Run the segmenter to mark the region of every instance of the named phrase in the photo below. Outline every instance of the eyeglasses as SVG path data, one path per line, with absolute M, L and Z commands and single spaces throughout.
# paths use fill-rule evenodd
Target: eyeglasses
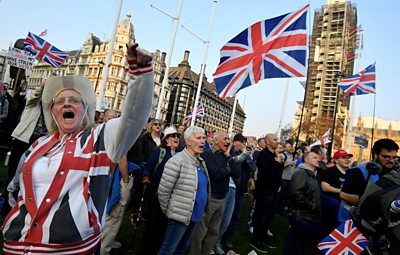
M 73 105 L 77 105 L 83 102 L 83 100 L 79 97 L 73 96 L 68 97 L 54 98 L 53 99 L 53 104 L 59 106 L 63 105 L 66 102 Z
M 158 123 L 153 123 L 153 126 L 160 126 L 162 124 Z
M 174 138 L 178 138 L 180 137 L 176 134 L 172 134 L 170 135 L 169 136 L 169 137 Z
M 389 155 L 381 154 L 379 155 L 381 156 L 385 159 L 390 159 L 394 160 L 398 158 L 398 156 L 397 155 L 393 156 Z

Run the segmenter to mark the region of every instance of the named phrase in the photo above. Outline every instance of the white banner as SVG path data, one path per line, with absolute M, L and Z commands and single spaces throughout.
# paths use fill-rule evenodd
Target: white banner
M 23 69 L 26 69 L 31 70 L 35 61 L 35 56 L 28 52 L 23 50 L 11 47 L 9 47 L 9 50 L 7 54 L 7 64 L 13 66 Z

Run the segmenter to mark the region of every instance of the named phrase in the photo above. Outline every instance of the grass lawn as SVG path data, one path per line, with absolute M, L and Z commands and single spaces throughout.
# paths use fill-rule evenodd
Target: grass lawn
M 135 254 L 138 254 L 141 242 L 142 231 L 145 223 L 143 221 L 137 232 L 135 239 L 133 243 L 133 229 L 129 221 L 129 213 L 127 212 L 124 217 L 122 225 L 117 237 L 117 240 L 121 242 L 122 246 L 120 249 L 112 250 L 112 254 L 117 255 L 131 254 L 128 252 L 133 249 Z M 248 230 L 247 224 L 250 208 L 250 199 L 246 195 L 242 213 L 242 219 L 233 238 L 234 250 L 237 254 L 245 255 L 249 253 L 252 249 L 249 244 L 251 236 Z M 282 254 L 283 246 L 285 241 L 288 228 L 288 224 L 287 217 L 276 216 L 271 229 L 274 234 L 274 240 L 279 248 L 275 249 L 270 249 L 268 254 L 274 255 L 278 255 Z M 5 185 L 7 174 L 7 169 L 4 165 L 4 159 L 6 154 L 6 150 L 0 150 L 0 190 L 2 191 Z M 3 238 L 1 237 L 0 243 L 1 249 L 0 254 L 2 254 L 2 250 Z M 227 251 L 229 250 L 225 249 L 223 250 Z

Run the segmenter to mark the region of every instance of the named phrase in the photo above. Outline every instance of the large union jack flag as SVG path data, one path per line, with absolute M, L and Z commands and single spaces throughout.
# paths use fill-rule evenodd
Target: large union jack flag
M 368 244 L 367 240 L 354 225 L 352 220 L 348 220 L 342 224 L 329 235 L 318 244 L 318 248 L 326 255 L 358 255 L 366 248 Z
M 345 78 L 340 81 L 338 85 L 343 89 L 344 93 L 348 96 L 362 95 L 369 94 L 376 94 L 375 87 L 376 76 L 375 69 L 375 63 L 374 63 L 358 73 L 354 75 Z
M 213 74 L 216 87 L 220 97 L 224 99 L 228 96 L 232 96 L 240 90 L 258 82 L 259 80 L 270 78 L 306 77 L 306 56 L 308 41 L 306 22 L 307 16 L 308 4 L 300 10 L 270 19 L 258 22 L 243 31 L 220 49 L 220 62 L 215 73 Z
M 37 59 L 44 60 L 52 66 L 57 67 L 61 66 L 64 61 L 68 58 L 68 53 L 60 50 L 41 38 L 33 33 L 29 32 L 27 37 L 24 42 L 25 49 L 32 53 Z
M 199 104 L 196 110 L 196 118 L 200 118 L 204 117 L 205 114 L 203 106 L 200 104 Z M 184 123 L 185 123 L 189 122 L 192 118 L 193 116 L 191 111 L 190 113 L 185 116 Z

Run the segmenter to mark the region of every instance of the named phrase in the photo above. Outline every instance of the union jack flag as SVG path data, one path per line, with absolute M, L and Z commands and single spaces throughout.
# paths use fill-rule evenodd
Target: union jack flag
M 326 255 L 358 255 L 366 248 L 368 244 L 367 240 L 355 226 L 352 220 L 347 220 L 329 235 L 318 244 L 318 248 Z
M 221 48 L 220 53 L 220 62 L 215 73 L 213 74 L 216 87 L 220 97 L 224 99 L 235 94 L 240 90 L 258 82 L 263 79 L 272 78 L 305 77 L 306 73 L 306 56 L 308 41 L 306 22 L 307 16 L 308 4 L 300 10 L 277 17 L 258 22 L 243 31 Z
M 196 110 L 196 118 L 200 118 L 204 117 L 205 114 L 203 106 L 200 104 L 199 104 Z M 191 112 L 185 116 L 184 123 L 185 123 L 189 122 L 192 118 L 192 112 Z
M 369 94 L 376 94 L 375 87 L 376 76 L 375 69 L 375 63 L 374 63 L 358 73 L 354 75 L 345 78 L 340 81 L 338 85 L 342 88 L 344 92 L 347 96 L 351 96 Z
M 60 50 L 41 38 L 33 33 L 29 32 L 27 37 L 24 42 L 24 46 L 26 50 L 33 54 L 37 59 L 44 60 L 52 66 L 57 67 L 61 66 L 64 61 L 68 58 L 68 53 Z

